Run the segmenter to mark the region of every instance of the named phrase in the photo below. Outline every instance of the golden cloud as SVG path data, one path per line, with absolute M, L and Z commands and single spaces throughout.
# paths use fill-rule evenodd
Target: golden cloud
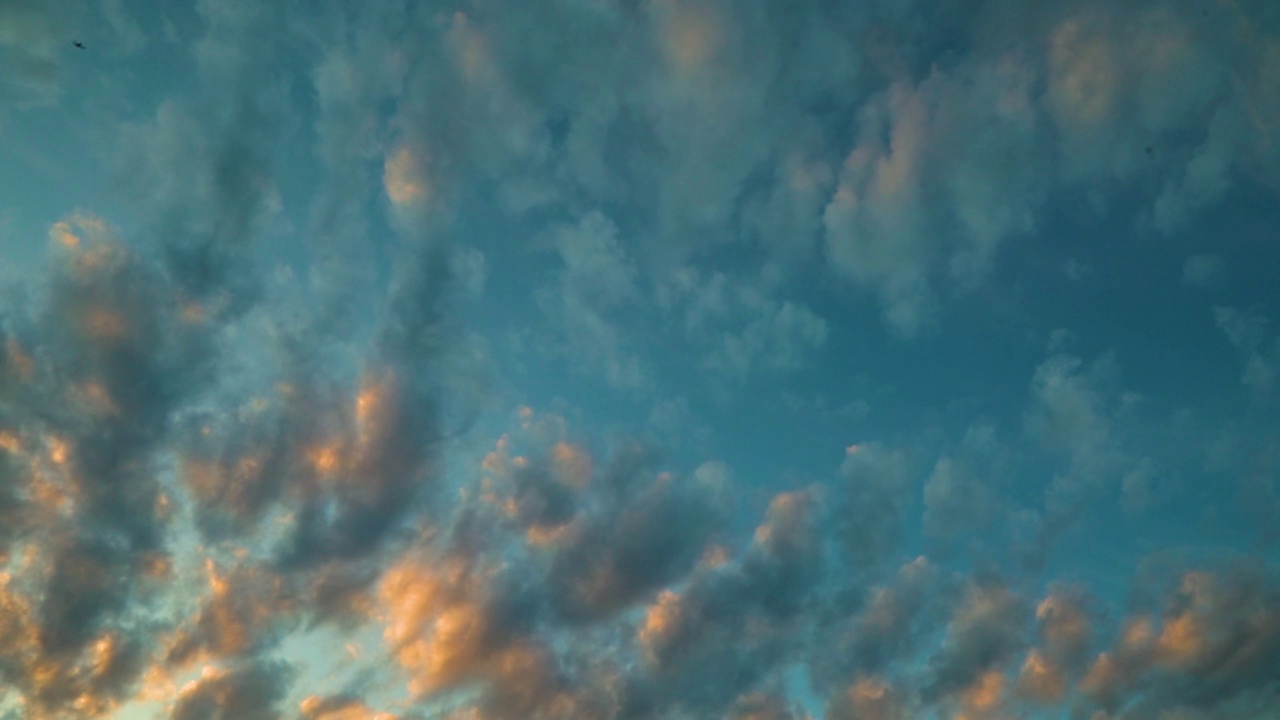
M 407 145 L 401 145 L 385 159 L 383 178 L 384 189 L 389 199 L 398 207 L 420 206 L 430 199 L 431 191 L 425 173 L 425 160 L 414 149 Z

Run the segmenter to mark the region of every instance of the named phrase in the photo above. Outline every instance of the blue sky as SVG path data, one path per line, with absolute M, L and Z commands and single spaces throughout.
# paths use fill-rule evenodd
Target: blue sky
M 1028 3 L 933 0 L 553 0 L 537 3 L 4 0 L 0 23 L 0 717 L 350 720 L 1059 718 L 1149 720 L 1274 717 L 1280 705 L 1280 244 L 1280 5 L 1259 0 Z

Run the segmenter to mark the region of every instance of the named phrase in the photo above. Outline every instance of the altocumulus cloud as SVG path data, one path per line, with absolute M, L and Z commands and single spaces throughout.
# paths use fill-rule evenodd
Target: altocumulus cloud
M 749 720 L 1062 717 L 1139 720 L 1273 717 L 1280 707 L 1280 422 L 1275 401 L 1280 297 L 1253 269 L 1280 261 L 1257 229 L 1275 227 L 1280 179 L 1280 18 L 1268 2 L 1021 5 L 893 0 L 860 3 L 691 0 L 317 4 L 107 2 L 98 9 L 19 1 L 0 6 L 0 137 L 31 145 L 0 167 L 0 253 L 42 268 L 5 286 L 0 307 L 0 717 L 411 720 L 718 718 Z M 1059 278 L 1066 263 L 1094 269 L 1072 285 Z

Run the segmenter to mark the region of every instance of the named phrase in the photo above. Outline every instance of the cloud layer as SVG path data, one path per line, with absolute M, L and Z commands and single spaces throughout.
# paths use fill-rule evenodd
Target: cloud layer
M 1266 2 L 1006 5 L 886 1 L 872 3 L 564 0 L 509 7 L 490 2 L 280 5 L 202 0 L 189 7 L 113 1 L 82 16 L 65 4 L 11 3 L 1 8 L 0 136 L 31 139 L 0 187 L 40 186 L 56 205 L 0 209 L 0 251 L 42 269 L 15 279 L 0 300 L 0 717 L 306 718 L 310 720 L 731 718 L 745 720 L 1063 717 L 1138 720 L 1273 716 L 1280 684 L 1280 534 L 1277 304 L 1264 237 L 1277 218 L 1280 19 Z M 54 145 L 88 149 L 82 169 L 61 167 Z M 62 35 L 96 27 L 82 53 Z

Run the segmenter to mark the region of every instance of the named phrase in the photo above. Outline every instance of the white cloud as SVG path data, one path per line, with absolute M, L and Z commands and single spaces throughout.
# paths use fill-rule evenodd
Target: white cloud
M 1121 502 L 1123 510 L 1128 514 L 1133 515 L 1140 514 L 1150 508 L 1153 500 L 1153 483 L 1156 478 L 1156 469 L 1153 461 L 1149 458 L 1143 458 L 1134 469 L 1123 477 L 1121 485 Z
M 59 53 L 73 39 L 66 36 L 66 27 L 61 17 L 67 10 L 61 2 L 41 0 L 6 0 L 0 7 L 0 65 L 6 69 L 0 75 L 0 110 L 6 106 L 27 107 L 52 103 L 59 96 Z
M 1048 448 L 1067 451 L 1098 447 L 1105 441 L 1110 429 L 1104 398 L 1090 374 L 1082 371 L 1082 362 L 1079 358 L 1067 355 L 1055 355 L 1037 367 L 1032 383 L 1033 405 L 1026 418 L 1027 430 Z
M 1217 111 L 1210 123 L 1205 139 L 1192 153 L 1181 175 L 1168 181 L 1153 205 L 1153 221 L 1155 228 L 1167 234 L 1177 231 L 1198 211 L 1211 207 L 1221 201 L 1230 187 L 1231 171 L 1236 162 L 1239 151 L 1238 144 L 1244 130 L 1240 125 L 1240 116 L 1234 107 Z
M 948 71 L 936 70 L 916 87 L 900 81 L 865 104 L 860 118 L 858 141 L 846 159 L 837 190 L 824 212 L 828 256 L 835 272 L 877 292 L 889 325 L 901 335 L 912 336 L 928 328 L 939 311 L 939 295 L 968 291 L 985 280 L 999 246 L 1011 237 L 1031 231 L 1043 181 L 1032 167 L 1038 145 L 1036 111 L 1032 95 L 1034 73 L 1016 54 L 976 62 Z
M 776 299 L 758 285 L 718 272 L 703 275 L 691 268 L 680 268 L 657 291 L 660 304 L 683 313 L 685 337 L 702 355 L 702 366 L 716 373 L 741 382 L 758 370 L 781 371 L 798 369 L 827 341 L 828 323 L 803 305 L 792 301 Z
M 1212 254 L 1202 254 L 1188 257 L 1183 265 L 1182 276 L 1182 281 L 1186 286 L 1205 288 L 1218 284 L 1222 279 L 1226 270 L 1225 262 L 1220 256 Z
M 1280 371 L 1280 335 L 1267 342 L 1271 334 L 1268 330 L 1269 319 L 1254 312 L 1246 312 L 1224 307 L 1215 307 L 1214 312 L 1216 325 L 1223 331 L 1242 357 L 1244 366 L 1241 377 L 1242 384 L 1249 389 L 1255 402 L 1264 402 L 1270 399 L 1275 390 Z
M 1120 393 L 1116 385 L 1117 370 L 1112 355 L 1105 354 L 1086 366 L 1079 357 L 1058 353 L 1037 366 L 1031 384 L 1031 403 L 1023 418 L 1025 432 L 1045 450 L 1064 459 L 1066 464 L 1054 477 L 1047 489 L 1045 499 L 1047 518 L 1058 529 L 1079 515 L 1088 503 L 1099 498 L 1116 480 L 1117 466 L 1126 456 L 1115 431 L 1121 412 L 1135 401 L 1134 396 Z
M 136 18 L 124 0 L 105 0 L 102 4 L 102 12 L 105 19 L 112 32 L 112 45 L 116 52 L 127 55 L 135 53 L 142 49 L 146 42 L 146 37 Z
M 600 373 L 610 385 L 623 389 L 637 389 L 650 383 L 649 371 L 628 338 L 625 329 L 630 307 L 638 302 L 637 272 L 620 241 L 617 226 L 602 214 L 594 212 L 581 217 L 576 224 L 559 225 L 550 231 L 548 238 L 557 251 L 563 266 L 555 283 L 539 291 L 539 305 L 557 336 L 558 352 L 582 369 Z

